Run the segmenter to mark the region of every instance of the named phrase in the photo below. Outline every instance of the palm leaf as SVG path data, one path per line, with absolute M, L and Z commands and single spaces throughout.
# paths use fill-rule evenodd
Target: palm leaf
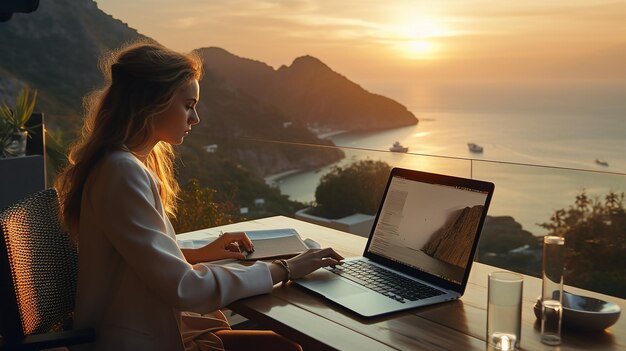
M 12 118 L 13 112 L 6 104 L 2 104 L 1 106 L 0 104 L 0 119 L 4 122 L 12 125 Z
M 12 128 L 13 132 L 17 132 L 26 130 L 31 134 L 37 126 L 26 127 L 26 124 L 30 118 L 34 110 L 36 102 L 37 94 L 36 90 L 32 91 L 24 87 L 16 98 L 15 108 L 11 109 L 5 102 L 0 105 L 0 119 Z
M 35 90 L 31 93 L 29 89 L 23 88 L 20 93 L 16 99 L 15 116 L 14 116 L 16 124 L 23 130 L 25 129 L 25 125 L 31 116 L 35 106 L 37 94 L 37 91 Z

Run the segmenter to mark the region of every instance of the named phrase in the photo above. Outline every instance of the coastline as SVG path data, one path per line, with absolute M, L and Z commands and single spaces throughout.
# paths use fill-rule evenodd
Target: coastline
M 610 190 L 618 192 L 626 192 L 626 158 L 623 153 L 624 145 L 623 133 L 626 127 L 620 118 L 608 115 L 596 122 L 591 129 L 583 117 L 576 118 L 567 114 L 530 114 L 518 111 L 503 116 L 496 113 L 457 113 L 441 112 L 425 113 L 421 123 L 414 126 L 368 133 L 325 130 L 317 135 L 326 137 L 345 152 L 345 158 L 337 163 L 343 165 L 363 159 L 379 159 L 391 165 L 459 176 L 488 180 L 496 183 L 496 192 L 489 211 L 491 216 L 511 216 L 527 230 L 537 237 L 548 232 L 537 224 L 549 221 L 556 210 L 565 209 L 575 201 L 576 194 L 583 189 L 587 189 L 587 195 L 604 197 Z M 332 165 L 315 170 L 292 171 L 288 176 L 281 173 L 272 179 L 280 178 L 279 186 L 281 193 L 296 201 L 305 202 L 313 201 L 316 188 L 320 179 Z M 411 149 L 409 153 L 395 153 L 386 151 L 395 139 Z M 472 153 L 467 146 L 468 139 L 486 147 L 481 154 Z M 517 130 L 516 134 L 502 133 L 501 125 L 504 121 L 510 125 L 509 130 Z M 555 138 L 555 131 L 562 131 L 564 125 L 570 126 L 565 133 Z M 609 166 L 598 165 L 596 159 L 604 160 Z
M 293 175 L 302 171 L 301 169 L 294 169 L 283 172 L 274 174 L 264 177 L 264 180 L 268 185 L 273 186 L 278 186 L 278 182 L 283 178 Z
M 281 179 L 286 178 L 295 174 L 302 172 L 304 170 L 298 168 L 278 173 L 267 175 L 264 179 L 267 184 L 271 186 L 277 186 Z M 330 130 L 332 131 L 318 132 L 313 131 L 319 139 L 329 139 L 335 136 L 352 132 L 349 130 Z
M 589 196 L 604 196 L 611 190 L 619 192 L 626 191 L 626 177 L 622 174 L 603 174 L 607 169 L 595 163 L 596 152 L 591 144 L 598 144 L 598 138 L 580 139 L 581 130 L 556 143 L 550 130 L 562 125 L 563 119 L 557 119 L 547 128 L 527 134 L 532 137 L 514 138 L 482 126 L 493 124 L 492 115 L 471 115 L 477 118 L 467 121 L 454 114 L 436 114 L 436 123 L 384 131 L 377 133 L 335 133 L 330 139 L 340 148 L 345 148 L 346 157 L 337 164 L 345 164 L 364 159 L 379 159 L 391 165 L 427 171 L 488 180 L 497 184 L 496 191 L 490 210 L 491 216 L 511 216 L 527 230 L 537 236 L 545 235 L 547 230 L 536 224 L 547 222 L 556 210 L 566 208 L 574 202 L 576 194 L 580 189 L 586 189 Z M 276 184 L 284 195 L 288 195 L 294 201 L 307 202 L 314 201 L 314 194 L 320 179 L 332 165 L 314 170 L 293 171 L 288 175 L 282 173 L 272 179 L 280 178 L 280 183 Z M 606 140 L 606 132 L 601 134 L 603 148 L 602 158 L 610 161 L 610 171 L 621 172 L 620 166 L 624 168 L 623 139 Z M 419 155 L 389 152 L 385 151 L 393 140 L 397 140 Z M 485 146 L 484 154 L 472 154 L 467 147 L 467 134 Z M 524 130 L 535 131 L 531 127 L 536 123 L 529 123 Z M 569 137 L 577 139 L 574 145 L 569 145 Z M 574 146 L 578 152 L 573 157 L 570 152 Z M 454 158 L 440 158 L 438 154 L 450 155 Z M 499 163 L 500 159 L 520 164 Z M 354 144 L 368 149 L 353 149 Z M 514 119 L 520 123 L 523 119 Z
M 336 131 L 332 131 L 320 133 L 316 134 L 319 139 L 327 139 L 331 138 L 331 137 L 350 132 L 350 130 L 334 130 Z

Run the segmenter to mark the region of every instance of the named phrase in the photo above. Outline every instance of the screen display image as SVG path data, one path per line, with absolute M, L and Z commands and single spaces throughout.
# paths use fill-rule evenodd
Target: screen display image
M 488 194 L 474 190 L 452 186 L 419 182 L 395 176 L 390 183 L 368 251 L 440 277 L 452 282 L 461 283 L 471 252 L 473 243 Z

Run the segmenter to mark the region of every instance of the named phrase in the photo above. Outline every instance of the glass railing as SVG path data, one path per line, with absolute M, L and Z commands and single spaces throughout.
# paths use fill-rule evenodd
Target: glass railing
M 336 147 L 332 146 L 257 139 L 242 139 L 232 141 L 239 146 L 238 155 L 247 155 L 238 162 L 246 165 L 267 163 L 263 167 L 257 166 L 257 174 L 291 200 L 310 206 L 315 203 L 315 192 L 321 178 L 336 166 L 345 167 L 362 160 L 383 161 L 391 167 L 401 167 L 495 182 L 496 189 L 484 228 L 476 259 L 482 262 L 540 277 L 541 253 L 540 238 L 550 232 L 566 236 L 566 242 L 571 241 L 569 277 L 579 276 L 579 279 L 565 283 L 618 296 L 626 291 L 626 264 L 619 250 L 626 250 L 626 220 L 622 195 L 626 190 L 626 174 L 622 173 L 527 164 L 456 157 L 450 157 L 361 148 L 357 146 Z M 345 155 L 336 161 L 324 164 L 323 157 L 333 158 L 328 150 Z M 281 157 L 267 156 L 262 150 L 270 150 Z M 594 278 L 592 272 L 603 270 L 603 276 Z M 280 214 L 307 220 L 295 213 Z M 359 234 L 364 236 L 362 226 Z M 581 271 L 587 265 L 588 271 Z

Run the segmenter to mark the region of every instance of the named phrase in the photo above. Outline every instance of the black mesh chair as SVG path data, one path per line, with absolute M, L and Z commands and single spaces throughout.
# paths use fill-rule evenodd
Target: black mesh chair
M 56 190 L 51 188 L 35 193 L 0 212 L 0 226 L 2 230 L 2 237 L 0 241 L 0 321 L 1 349 L 13 350 L 15 349 L 34 350 L 85 343 L 95 340 L 94 330 L 70 330 L 72 320 L 77 279 L 78 256 L 76 246 L 61 226 L 59 215 L 59 202 Z

